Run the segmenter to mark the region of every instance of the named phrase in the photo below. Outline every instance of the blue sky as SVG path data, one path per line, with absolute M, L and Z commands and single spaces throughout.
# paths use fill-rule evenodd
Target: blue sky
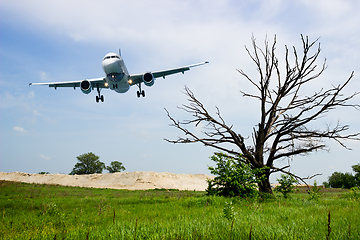
M 251 35 L 255 36 L 260 46 L 267 35 L 271 41 L 276 33 L 278 39 L 277 54 L 284 56 L 284 44 L 301 49 L 300 34 L 308 35 L 312 41 L 320 37 L 322 49 L 321 59 L 327 58 L 328 69 L 309 90 L 324 88 L 345 81 L 353 70 L 356 74 L 346 91 L 348 94 L 360 89 L 359 66 L 360 40 L 360 1 L 348 0 L 308 0 L 288 1 L 284 0 L 256 1 L 183 1 L 171 0 L 141 1 L 83 1 L 1 0 L 0 5 L 0 171 L 9 172 L 15 171 L 33 173 L 44 171 L 55 173 L 69 173 L 76 162 L 76 156 L 91 151 L 107 164 L 115 160 L 122 161 L 128 171 L 148 171 L 182 173 L 209 173 L 207 166 L 213 164 L 209 159 L 214 150 L 198 144 L 186 145 L 175 145 L 164 142 L 164 138 L 175 139 L 182 133 L 171 127 L 164 108 L 168 109 L 174 118 L 181 120 L 191 117 L 175 107 L 187 102 L 183 92 L 184 85 L 188 86 L 210 111 L 215 112 L 215 106 L 219 107 L 225 120 L 245 136 L 250 136 L 259 116 L 258 102 L 242 97 L 239 91 L 255 91 L 249 83 L 239 75 L 236 69 L 241 69 L 256 77 L 256 70 L 243 46 L 251 46 Z M 129 72 L 134 73 L 177 67 L 210 60 L 210 65 L 195 68 L 188 72 L 157 80 L 152 88 L 145 87 L 146 98 L 136 98 L 136 86 L 123 95 L 104 89 L 105 102 L 100 104 L 95 103 L 96 92 L 85 95 L 78 89 L 54 89 L 43 86 L 27 86 L 31 82 L 66 81 L 100 77 L 104 75 L 101 66 L 102 57 L 109 52 L 117 52 L 120 47 Z M 328 142 L 331 152 L 321 152 L 291 160 L 293 172 L 303 177 L 317 173 L 323 173 L 316 181 L 322 182 L 334 171 L 351 172 L 351 165 L 359 163 L 360 142 L 347 142 L 353 150 L 348 151 L 334 143 Z M 350 125 L 350 132 L 360 132 L 359 122 L 360 112 L 352 109 L 339 109 L 317 122 L 320 127 L 327 123 L 339 122 Z M 286 159 L 276 165 L 281 166 L 287 163 Z M 276 174 L 271 180 L 275 183 Z M 360 101 L 358 96 L 354 102 Z

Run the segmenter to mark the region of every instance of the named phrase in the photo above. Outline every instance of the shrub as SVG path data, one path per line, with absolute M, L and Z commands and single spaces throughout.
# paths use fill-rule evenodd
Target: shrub
M 292 184 L 297 183 L 297 180 L 292 176 L 288 174 L 282 174 L 280 179 L 277 179 L 277 180 L 280 185 L 275 188 L 274 190 L 283 194 L 284 198 L 288 198 L 290 193 L 293 191 L 294 185 Z
M 226 154 L 222 153 L 215 153 L 210 159 L 216 163 L 216 167 L 209 166 L 208 168 L 215 177 L 213 180 L 208 180 L 208 187 L 206 191 L 209 195 L 230 196 L 228 197 L 240 196 L 245 198 L 254 197 L 257 195 L 257 185 L 261 180 L 261 178 L 255 177 L 265 171 L 262 169 L 251 169 L 250 165 L 245 163 L 245 160 L 240 156 L 236 159 Z
M 223 209 L 224 216 L 227 220 L 232 221 L 236 219 L 236 214 L 237 214 L 234 210 L 233 204 L 230 200 L 229 204 L 228 202 L 225 202 L 225 205 Z
M 311 200 L 315 200 L 315 201 L 319 200 L 319 199 L 321 195 L 321 193 L 319 192 L 322 187 L 321 186 L 317 186 L 317 182 L 315 181 L 314 180 L 314 185 L 311 189 L 311 190 L 308 191 L 309 196 L 308 199 Z

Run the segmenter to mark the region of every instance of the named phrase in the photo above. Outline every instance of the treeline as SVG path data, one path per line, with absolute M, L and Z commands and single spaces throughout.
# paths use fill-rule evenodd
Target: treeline
M 103 170 L 107 170 L 111 173 L 120 172 L 126 170 L 122 163 L 118 161 L 114 161 L 110 163 L 110 166 L 106 166 L 105 163 L 104 163 L 99 160 L 99 156 L 98 156 L 91 152 L 76 156 L 78 157 L 76 157 L 78 161 L 75 165 L 73 169 L 70 173 L 70 175 L 76 175 L 74 174 L 80 175 L 85 174 L 102 173 Z
M 331 187 L 332 188 L 342 188 L 349 189 L 353 187 L 360 187 L 360 164 L 357 164 L 352 166 L 352 168 L 356 175 L 352 175 L 354 174 L 348 172 L 344 173 L 339 172 L 335 172 L 330 176 L 328 177 L 328 181 L 323 182 L 323 185 L 327 188 Z

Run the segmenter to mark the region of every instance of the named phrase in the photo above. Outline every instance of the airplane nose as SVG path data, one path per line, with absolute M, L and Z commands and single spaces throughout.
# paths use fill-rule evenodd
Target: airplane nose
M 122 78 L 123 78 L 125 74 L 123 73 L 119 73 L 113 72 L 111 73 L 110 73 L 107 75 L 109 79 L 110 79 L 114 82 L 116 82 L 122 80 Z
M 112 63 L 107 63 L 103 65 L 103 67 L 104 71 L 108 74 L 114 72 L 118 72 L 116 71 L 120 68 L 116 62 L 110 62 Z

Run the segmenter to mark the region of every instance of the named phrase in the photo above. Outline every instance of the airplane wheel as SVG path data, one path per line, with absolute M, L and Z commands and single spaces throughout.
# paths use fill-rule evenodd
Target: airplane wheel
M 144 98 L 145 96 L 145 92 L 146 91 L 142 90 L 141 94 Z
M 102 94 L 100 98 L 103 103 L 104 101 L 104 96 Z
M 99 97 L 97 95 L 96 97 L 96 101 L 98 104 L 99 100 Z
M 140 98 L 140 93 L 141 92 L 137 91 L 137 97 Z

